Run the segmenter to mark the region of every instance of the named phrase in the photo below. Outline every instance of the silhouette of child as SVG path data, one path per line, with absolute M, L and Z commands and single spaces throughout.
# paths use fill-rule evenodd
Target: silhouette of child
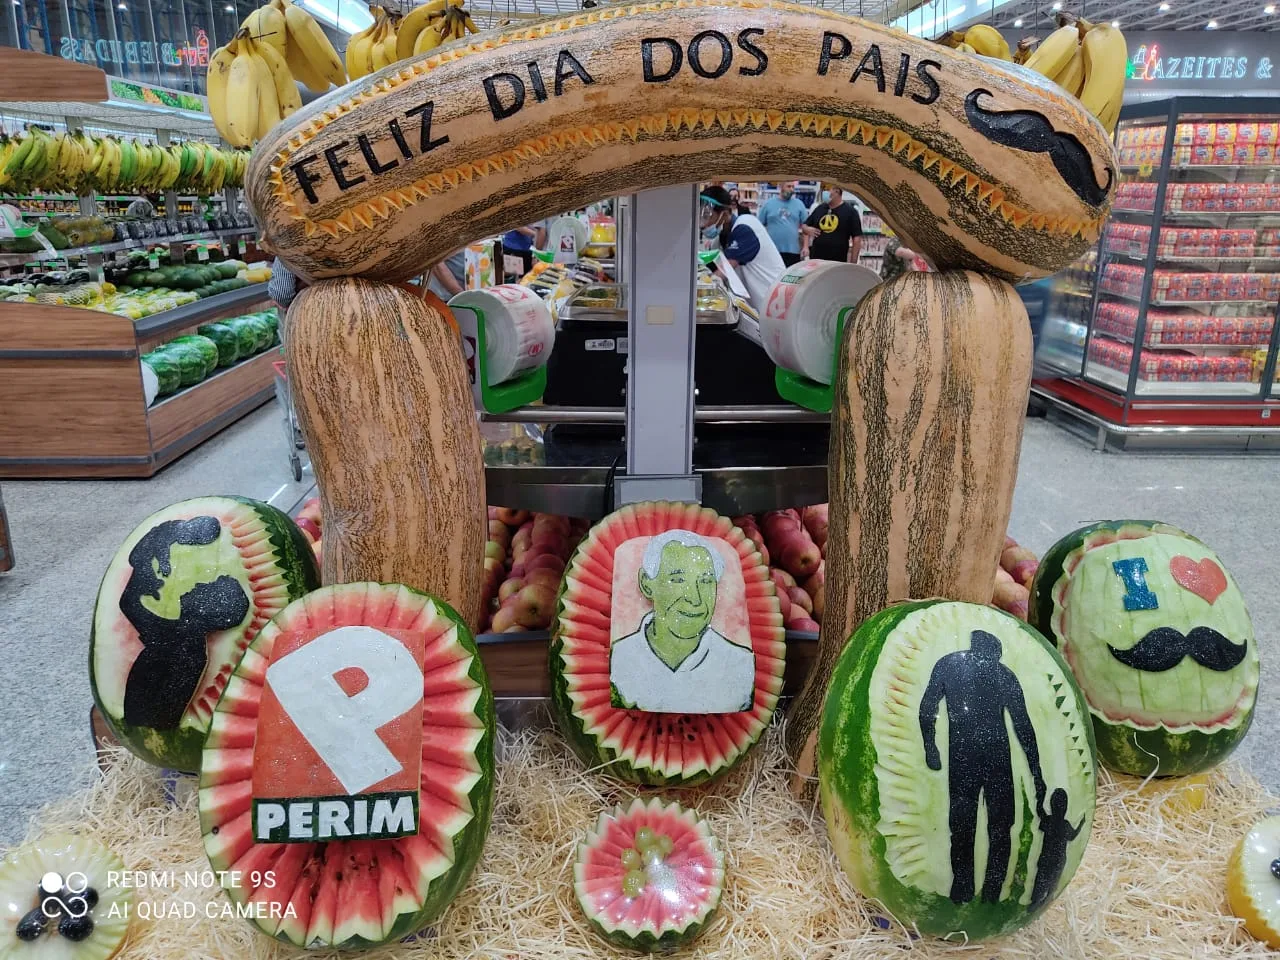
M 1084 817 L 1074 827 L 1066 817 L 1068 796 L 1063 788 L 1054 788 L 1050 798 L 1050 810 L 1038 809 L 1039 827 L 1042 833 L 1042 845 L 1037 867 L 1030 906 L 1034 908 L 1046 903 L 1054 891 L 1065 866 L 1068 844 L 1077 837 L 1084 823 Z

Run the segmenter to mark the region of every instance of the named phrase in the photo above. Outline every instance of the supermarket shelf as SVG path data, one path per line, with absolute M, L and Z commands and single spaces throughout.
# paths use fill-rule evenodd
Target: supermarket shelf
M 599 519 L 604 513 L 606 488 L 611 472 L 608 466 L 562 467 L 488 465 L 486 469 L 487 503 L 516 506 L 535 511 Z M 796 466 L 715 468 L 694 469 L 702 481 L 702 503 L 725 516 L 779 509 L 783 504 L 802 505 L 824 502 L 827 498 L 827 465 L 825 459 L 819 463 Z
M 1220 219 L 1240 218 L 1244 217 L 1257 219 L 1268 218 L 1280 220 L 1280 211 L 1192 211 L 1166 210 L 1161 220 L 1166 223 L 1174 222 L 1213 221 Z M 1154 211 L 1135 208 L 1113 207 L 1111 212 L 1116 213 L 1149 217 L 1154 216 Z
M 1207 351 L 1224 351 L 1265 350 L 1269 344 L 1269 333 L 1268 340 L 1258 343 L 1249 344 L 1191 343 L 1144 343 L 1143 348 L 1148 350 Z M 1128 344 L 1133 344 L 1136 340 L 1131 336 L 1101 329 L 1095 329 L 1095 335 Z
M 1167 396 L 1184 396 L 1200 398 L 1224 396 L 1256 398 L 1260 396 L 1260 384 L 1255 381 L 1246 382 L 1230 381 L 1152 381 L 1138 378 L 1135 389 L 1139 399 L 1144 394 Z M 1128 371 L 1118 371 L 1090 359 L 1085 366 L 1085 377 L 1122 393 L 1127 388 Z
M 146 348 L 173 333 L 197 323 L 208 322 L 224 317 L 236 315 L 251 305 L 268 300 L 267 283 L 259 283 L 212 296 L 140 319 L 134 322 L 135 333 L 140 346 Z
M 1153 299 L 1149 302 L 1149 306 L 1213 307 L 1230 305 L 1241 306 L 1251 306 L 1260 305 L 1271 307 L 1276 306 L 1276 301 L 1268 299 L 1254 300 L 1235 299 L 1182 301 L 1160 300 Z M 1099 294 L 1136 303 L 1140 303 L 1142 299 L 1138 296 L 1109 291 L 1100 287 Z
M 1273 264 L 1280 270 L 1280 254 L 1268 256 L 1170 256 L 1157 254 L 1157 260 L 1162 263 L 1218 263 L 1222 262 L 1267 263 Z M 1109 256 L 1122 258 L 1139 262 L 1145 262 L 1147 253 L 1136 253 L 1109 249 L 1105 249 L 1104 254 Z
M 130 249 L 144 249 L 149 247 L 206 241 L 216 241 L 256 234 L 256 227 L 249 227 L 180 235 L 149 238 L 141 240 L 128 240 L 49 251 L 41 251 L 33 253 L 0 253 L 0 266 L 20 266 L 53 260 L 79 258 L 84 256 L 108 254 Z
M 1108 439 L 1113 435 L 1123 440 L 1129 437 L 1146 439 L 1162 445 L 1169 444 L 1172 448 L 1204 443 L 1212 445 L 1241 438 L 1267 438 L 1276 436 L 1277 428 L 1272 426 L 1183 425 L 1177 424 L 1120 424 L 1100 416 L 1045 387 L 1032 383 L 1031 396 L 1048 404 L 1060 412 L 1080 421 L 1096 431 L 1095 450 L 1102 451 L 1106 449 Z
M 1237 164 L 1170 164 L 1169 171 L 1192 170 L 1200 170 L 1220 172 L 1238 172 L 1244 170 L 1255 170 L 1268 174 L 1272 173 L 1273 165 L 1270 161 L 1265 163 Z M 1138 172 L 1144 170 L 1154 173 L 1159 168 L 1159 164 L 1140 164 L 1126 165 L 1122 164 L 1119 169 L 1123 172 Z

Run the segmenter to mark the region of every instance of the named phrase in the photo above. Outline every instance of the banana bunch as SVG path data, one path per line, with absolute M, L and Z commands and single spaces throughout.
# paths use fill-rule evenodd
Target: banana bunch
M 397 60 L 398 35 L 401 18 L 378 6 L 371 6 L 369 11 L 375 15 L 374 24 L 349 38 L 345 53 L 346 68 L 350 79 L 356 79 L 377 71 Z
M 35 127 L 15 137 L 0 136 L 0 189 L 7 191 L 74 192 L 80 194 L 132 192 L 157 193 L 175 189 L 207 194 L 227 186 L 241 186 L 247 161 L 247 152 L 226 150 L 197 140 L 163 145 L 69 131 L 51 133 Z
M 270 129 L 301 106 L 298 81 L 317 94 L 327 91 L 331 84 L 340 86 L 347 81 L 345 69 L 330 41 L 312 16 L 289 0 L 272 0 L 247 16 L 235 38 L 214 53 L 208 69 L 207 94 L 214 123 L 220 134 L 234 146 L 247 147 L 263 137 Z
M 393 60 L 403 60 L 432 50 L 443 43 L 460 38 L 469 33 L 479 32 L 474 20 L 463 5 L 464 0 L 430 0 L 424 4 L 413 9 L 400 21 Z
M 1008 61 L 1013 59 L 1008 43 L 998 30 L 988 24 L 976 24 L 963 31 L 950 31 L 939 39 L 940 43 L 961 51 Z
M 1052 80 L 1079 100 L 1102 124 L 1108 132 L 1114 131 L 1122 101 L 1127 63 L 1127 44 L 1120 30 L 1107 24 L 1094 24 L 1080 17 L 1074 22 L 1063 23 L 1026 58 L 1025 66 Z
M 212 118 L 219 133 L 234 146 L 248 147 L 301 106 L 301 97 L 285 59 L 274 44 L 264 39 L 255 39 L 248 28 L 242 28 L 233 40 L 214 54 L 208 70 L 207 93 Z

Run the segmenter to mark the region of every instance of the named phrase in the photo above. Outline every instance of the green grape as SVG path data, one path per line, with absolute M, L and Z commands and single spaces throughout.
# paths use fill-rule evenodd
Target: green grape
M 643 891 L 647 881 L 647 877 L 643 870 L 630 870 L 625 874 L 622 885 L 622 889 L 625 896 L 631 898 L 638 897 Z
M 623 867 L 628 870 L 637 870 L 642 864 L 641 856 L 638 851 L 632 848 L 628 848 L 622 851 L 620 859 Z

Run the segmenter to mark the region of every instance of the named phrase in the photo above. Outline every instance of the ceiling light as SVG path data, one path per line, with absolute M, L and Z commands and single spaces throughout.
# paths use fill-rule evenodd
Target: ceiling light
M 229 4 L 224 7 L 225 12 L 231 13 L 235 13 L 235 7 Z
M 1160 12 L 1168 12 L 1171 8 L 1170 3 L 1161 3 L 1158 8 Z
M 1023 20 L 1020 18 L 1014 20 L 1013 25 L 1016 29 L 1023 26 Z
M 1059 0 L 1055 0 L 1055 1 L 1052 7 L 1053 11 L 1061 11 L 1063 4 Z
M 1117 29 L 1120 27 L 1120 23 L 1118 20 L 1114 20 L 1110 23 L 1112 27 Z
M 1210 20 L 1206 26 L 1207 29 L 1218 29 L 1218 22 L 1215 20 Z
M 127 10 L 128 8 L 126 3 L 122 1 L 116 4 L 118 10 Z
M 1263 9 L 1264 14 L 1270 15 L 1275 13 L 1276 9 L 1275 4 L 1267 4 Z

